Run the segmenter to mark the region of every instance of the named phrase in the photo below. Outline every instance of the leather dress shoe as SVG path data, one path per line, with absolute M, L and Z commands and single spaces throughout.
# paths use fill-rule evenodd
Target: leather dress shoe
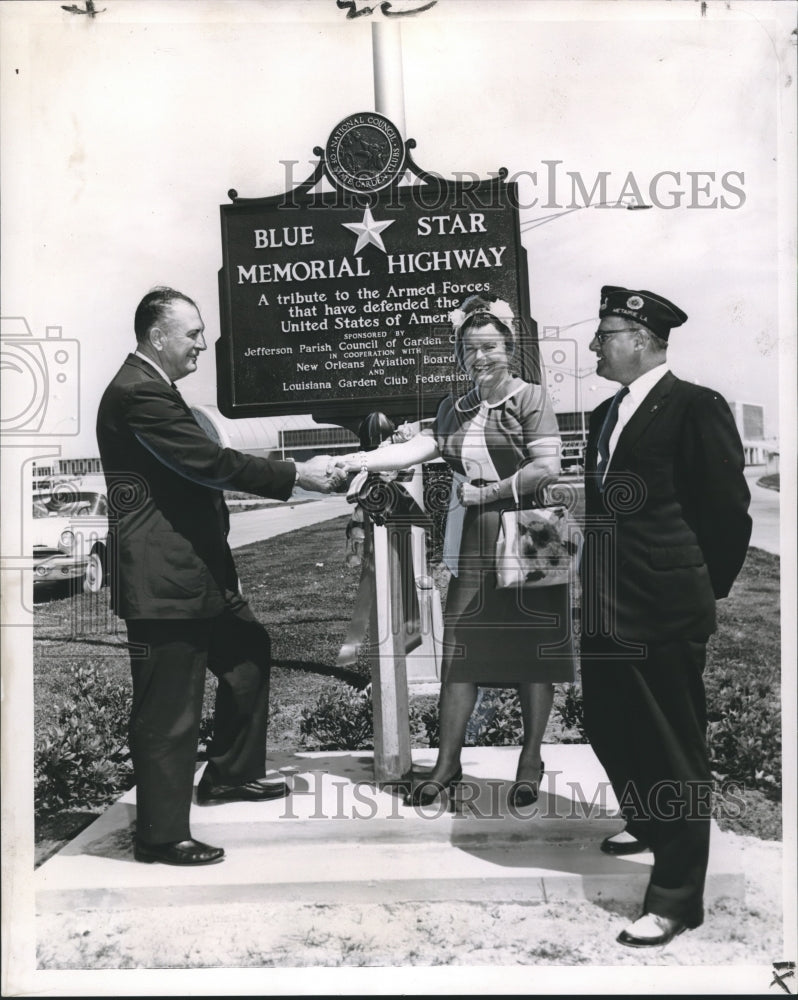
M 136 840 L 134 844 L 134 856 L 136 861 L 147 863 L 159 862 L 167 864 L 184 866 L 195 865 L 205 865 L 215 863 L 223 859 L 224 855 L 223 848 L 214 847 L 192 839 L 158 844 L 149 844 Z
M 615 834 L 605 838 L 600 845 L 600 849 L 603 853 L 616 856 L 631 855 L 649 851 L 650 847 L 644 842 L 636 838 L 617 840 L 620 834 Z M 626 834 L 626 837 L 633 837 L 626 831 L 621 831 L 621 834 Z
M 675 937 L 693 926 L 679 919 L 660 916 L 650 913 L 644 915 L 629 928 L 622 931 L 617 938 L 618 943 L 637 948 L 661 946 L 667 944 Z
M 208 804 L 214 802 L 248 801 L 255 802 L 266 801 L 285 797 L 290 794 L 290 790 L 285 782 L 270 783 L 260 780 L 255 780 L 235 785 L 217 784 L 201 779 L 197 787 L 197 800 L 199 804 Z

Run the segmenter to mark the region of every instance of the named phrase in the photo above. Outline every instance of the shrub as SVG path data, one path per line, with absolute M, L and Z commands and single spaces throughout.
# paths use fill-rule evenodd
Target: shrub
M 373 749 L 373 709 L 369 687 L 360 692 L 346 684 L 338 691 L 322 694 L 311 708 L 303 708 L 300 724 L 300 733 L 307 748 L 321 750 L 350 750 Z
M 425 744 L 431 748 L 437 748 L 439 744 L 439 713 L 437 697 L 421 697 L 411 702 L 409 711 L 411 740 L 415 745 Z
M 561 734 L 560 742 L 567 743 L 575 743 L 588 742 L 584 725 L 584 711 L 581 690 L 576 684 L 563 685 L 561 698 L 556 696 L 554 711 L 565 729 L 574 735 Z
M 710 677 L 708 685 L 709 718 L 707 736 L 708 749 L 713 773 L 717 779 L 733 779 L 740 782 L 748 789 L 757 789 L 770 798 L 780 800 L 782 779 L 781 770 L 781 736 L 778 689 L 774 690 L 768 680 L 740 680 L 727 671 L 721 670 L 714 676 Z
M 515 689 L 479 688 L 477 704 L 467 726 L 465 744 L 472 746 L 490 746 L 519 745 L 522 739 L 523 725 L 519 701 Z M 415 742 L 426 742 L 429 747 L 439 747 L 439 711 L 437 699 L 426 701 L 419 700 L 417 704 L 411 704 L 410 713 L 411 736 Z
M 466 736 L 466 743 L 476 746 L 496 746 L 517 745 L 521 743 L 523 738 L 523 722 L 517 693 L 514 689 L 492 688 L 480 688 L 477 703 L 468 725 Z
M 480 697 L 467 729 L 467 742 L 476 746 L 497 746 L 520 745 L 523 739 L 523 719 L 520 704 L 516 690 L 507 688 L 497 689 L 480 689 Z M 582 743 L 587 741 L 584 729 L 582 700 L 579 688 L 574 683 L 556 687 L 552 718 L 548 725 L 545 738 L 555 743 Z
M 132 765 L 127 744 L 127 729 L 131 700 L 130 689 L 120 686 L 90 662 L 69 667 L 67 674 L 74 696 L 67 698 L 59 708 L 55 722 L 48 725 L 34 755 L 34 797 L 36 814 L 42 816 L 60 810 L 100 807 L 132 785 Z
M 213 737 L 214 725 L 213 715 L 204 714 L 200 722 L 198 738 L 198 759 L 203 760 L 208 760 L 208 749 Z
M 733 670 L 716 667 L 707 677 L 707 699 L 709 707 L 707 734 L 707 746 L 713 774 L 718 780 L 735 780 L 743 784 L 746 789 L 756 789 L 773 799 L 781 799 L 781 741 L 778 694 L 774 692 L 770 680 L 742 682 L 734 676 Z M 581 692 L 575 684 L 564 687 L 563 704 L 555 704 L 555 711 L 566 728 L 578 732 L 584 739 L 583 705 Z

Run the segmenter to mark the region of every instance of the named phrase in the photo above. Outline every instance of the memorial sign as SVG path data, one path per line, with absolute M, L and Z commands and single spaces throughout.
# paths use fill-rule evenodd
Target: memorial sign
M 380 114 L 365 113 L 348 117 L 334 129 L 324 150 L 315 148 L 319 163 L 313 175 L 295 190 L 273 197 L 244 200 L 231 191 L 232 204 L 221 206 L 223 265 L 220 275 L 221 340 L 216 344 L 220 410 L 228 417 L 308 413 L 329 420 L 360 417 L 373 410 L 412 420 L 434 415 L 442 395 L 468 389 L 468 377 L 456 368 L 449 315 L 469 293 L 481 293 L 507 300 L 520 321 L 520 375 L 534 378 L 534 325 L 529 317 L 526 257 L 520 238 L 515 184 L 507 183 L 505 170 L 489 181 L 448 182 L 418 168 L 410 154 L 414 141 L 403 143 L 395 127 Z M 325 175 L 335 189 L 313 192 Z

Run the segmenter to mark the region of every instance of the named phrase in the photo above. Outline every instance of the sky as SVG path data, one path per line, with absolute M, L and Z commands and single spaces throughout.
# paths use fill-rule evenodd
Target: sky
M 402 34 L 402 94 L 405 136 L 416 139 L 415 160 L 447 178 L 463 172 L 485 178 L 503 166 L 521 185 L 523 243 L 528 253 L 531 311 L 541 330 L 560 328 L 575 374 L 564 382 L 588 410 L 617 387 L 591 376 L 590 340 L 604 283 L 651 290 L 671 299 L 690 316 L 687 324 L 672 334 L 668 360 L 676 374 L 716 388 L 730 400 L 764 405 L 766 433 L 782 437 L 782 497 L 794 498 L 795 378 L 795 4 L 769 2 L 575 0 L 440 0 L 427 12 L 391 20 L 362 0 L 352 0 L 362 15 L 349 19 L 333 0 L 97 0 L 96 18 L 67 13 L 58 0 L 0 2 L 0 316 L 25 320 L 52 368 L 58 348 L 46 328 L 59 326 L 68 380 L 47 387 L 47 431 L 72 420 L 76 434 L 2 433 L 3 565 L 28 551 L 18 529 L 25 508 L 22 470 L 36 456 L 95 456 L 94 426 L 99 395 L 134 345 L 133 314 L 140 297 L 155 284 L 172 284 L 199 302 L 210 348 L 180 389 L 191 403 L 216 402 L 214 343 L 219 337 L 218 271 L 223 263 L 219 211 L 231 187 L 246 197 L 277 195 L 312 172 L 313 151 L 345 116 L 374 108 L 372 24 Z M 644 211 L 589 207 L 570 210 L 575 183 L 590 191 L 603 175 L 611 203 L 624 192 L 658 204 Z M 30 726 L 30 650 L 21 649 L 16 674 L 4 676 L 4 699 L 16 698 L 13 726 Z M 2 593 L 4 625 L 29 624 L 17 583 L 8 575 Z M 3 771 L 6 792 L 14 776 L 32 768 L 31 747 L 22 738 L 14 742 L 15 771 Z M 683 988 L 717 990 L 717 972 L 691 969 Z M 3 368 L 3 398 L 13 400 L 15 374 Z M 393 0 L 394 11 L 418 6 L 418 0 Z M 285 161 L 296 163 L 288 182 Z
M 715 387 L 731 400 L 763 404 L 768 435 L 778 434 L 779 349 L 795 337 L 778 315 L 780 141 L 786 139 L 779 101 L 788 70 L 786 26 L 764 16 L 770 4 L 724 10 L 712 3 L 702 19 L 698 4 L 530 4 L 525 1 L 440 0 L 434 9 L 401 22 L 406 137 L 416 138 L 416 162 L 448 178 L 461 171 L 484 178 L 503 165 L 520 184 L 523 241 L 528 253 L 531 313 L 541 327 L 560 327 L 581 379 L 565 379 L 566 408 L 591 407 L 617 387 L 586 374 L 593 361 L 588 349 L 603 283 L 650 289 L 676 302 L 691 318 L 671 339 L 670 363 L 678 375 Z M 290 184 L 310 174 L 314 145 L 323 145 L 334 125 L 348 114 L 373 107 L 371 16 L 348 19 L 333 1 L 113 2 L 95 19 L 63 13 L 59 4 L 4 4 L 2 316 L 25 317 L 36 340 L 54 325 L 79 349 L 79 432 L 56 441 L 63 457 L 95 455 L 94 421 L 100 394 L 133 344 L 132 317 L 140 296 L 155 284 L 171 284 L 197 299 L 211 346 L 219 335 L 217 273 L 222 261 L 219 209 L 231 187 L 247 197 L 280 194 L 287 186 L 285 161 L 294 161 Z M 214 351 L 207 351 L 195 376 L 180 387 L 191 403 L 216 402 Z M 593 207 L 603 193 L 612 205 L 622 193 L 654 206 L 642 212 Z M 567 210 L 585 201 L 602 175 L 589 208 Z

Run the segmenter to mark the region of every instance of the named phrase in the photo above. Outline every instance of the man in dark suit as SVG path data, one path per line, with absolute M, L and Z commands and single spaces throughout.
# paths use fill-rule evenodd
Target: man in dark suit
M 745 558 L 751 529 L 741 441 L 729 406 L 716 391 L 677 379 L 668 369 L 666 353 L 670 331 L 688 318 L 679 308 L 655 293 L 606 285 L 602 290 L 598 329 L 589 347 L 597 356 L 597 374 L 622 385 L 615 397 L 602 403 L 591 416 L 586 456 L 586 524 L 583 562 L 582 677 L 586 733 L 608 774 L 626 822 L 626 829 L 602 842 L 602 850 L 616 856 L 652 850 L 654 861 L 641 917 L 620 933 L 619 942 L 636 947 L 659 945 L 703 921 L 703 890 L 708 859 L 712 780 L 706 746 L 706 704 L 702 678 L 707 640 L 716 627 L 716 599 L 726 597 Z
M 285 784 L 264 782 L 270 667 L 269 633 L 257 622 L 242 595 L 227 538 L 229 517 L 222 490 L 235 489 L 286 501 L 295 486 L 328 492 L 338 484 L 330 459 L 320 456 L 305 463 L 259 459 L 216 444 L 201 430 L 174 383 L 196 370 L 199 353 L 206 349 L 203 323 L 194 301 L 170 288 L 156 288 L 140 301 L 134 322 L 137 344 L 107 388 L 98 407 L 97 435 L 107 486 L 112 522 L 109 545 L 112 608 L 127 624 L 133 682 L 133 700 L 129 737 L 137 789 L 136 860 L 184 865 L 206 864 L 221 860 L 225 851 L 191 839 L 189 821 L 206 666 L 218 677 L 213 738 L 209 748 L 209 760 L 196 792 L 199 804 L 236 800 L 264 801 L 289 794 Z

